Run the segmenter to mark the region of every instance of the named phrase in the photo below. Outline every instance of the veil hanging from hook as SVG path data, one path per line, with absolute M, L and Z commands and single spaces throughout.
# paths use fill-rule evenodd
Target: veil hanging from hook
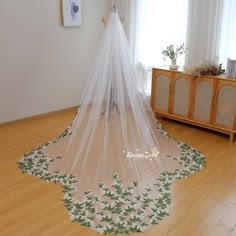
M 142 91 L 137 85 L 137 77 L 130 56 L 128 43 L 117 12 L 112 12 L 109 17 L 101 43 L 81 100 L 81 105 L 76 116 L 70 126 L 59 138 L 37 148 L 26 154 L 18 164 L 23 171 L 39 177 L 47 181 L 62 182 L 64 189 L 64 201 L 72 220 L 103 233 L 125 233 L 142 231 L 151 225 L 156 224 L 166 215 L 170 201 L 170 184 L 176 178 L 186 177 L 192 173 L 201 169 L 204 164 L 204 157 L 195 149 L 175 140 L 166 133 L 155 119 L 152 112 L 143 95 Z

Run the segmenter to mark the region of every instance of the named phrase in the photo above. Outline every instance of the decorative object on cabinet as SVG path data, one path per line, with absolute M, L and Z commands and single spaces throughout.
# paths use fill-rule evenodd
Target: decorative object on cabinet
M 178 71 L 172 71 L 170 70 L 153 68 L 152 73 L 152 81 L 151 104 L 153 111 L 158 115 L 179 121 L 198 126 L 220 132 L 230 135 L 230 141 L 232 141 L 236 132 L 236 80 L 217 76 L 202 76 L 197 78 L 192 75 Z
M 227 77 L 232 78 L 236 78 L 236 60 L 231 60 L 233 59 L 228 58 L 227 62 L 226 75 Z
M 225 69 L 222 68 L 222 64 L 216 65 L 218 64 L 211 63 L 213 64 L 202 64 L 187 68 L 185 68 L 185 72 L 188 73 L 189 73 L 197 77 L 209 75 L 216 76 L 216 75 L 220 75 L 224 74 L 225 70 Z
M 164 56 L 169 58 L 170 60 L 171 58 L 171 65 L 168 67 L 173 70 L 177 70 L 178 68 L 178 67 L 176 63 L 178 55 L 185 54 L 188 49 L 188 48 L 185 47 L 184 43 L 180 45 L 177 45 L 175 48 L 173 44 L 168 45 L 165 50 L 162 51 L 162 53 Z M 164 59 L 165 61 L 165 58 Z

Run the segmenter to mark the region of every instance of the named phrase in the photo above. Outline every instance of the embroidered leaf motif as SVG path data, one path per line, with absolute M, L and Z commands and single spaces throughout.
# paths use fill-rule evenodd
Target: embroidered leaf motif
M 106 234 L 114 233 L 115 234 L 127 234 L 133 232 L 140 232 L 151 226 L 159 223 L 168 214 L 167 210 L 171 202 L 170 189 L 172 183 L 174 179 L 179 179 L 184 178 L 206 166 L 206 161 L 203 155 L 193 148 L 181 142 L 177 141 L 181 152 L 177 157 L 166 156 L 166 158 L 172 158 L 185 168 L 181 170 L 176 169 L 172 172 L 163 172 L 156 180 L 152 187 L 146 187 L 144 193 L 140 195 L 136 195 L 138 182 L 133 180 L 128 187 L 124 187 L 118 173 L 114 173 L 113 178 L 113 182 L 110 187 L 103 183 L 99 183 L 99 188 L 102 194 L 96 194 L 89 190 L 84 192 L 84 198 L 80 200 L 74 199 L 73 193 L 79 183 L 78 176 L 70 174 L 71 175 L 62 174 L 58 171 L 50 172 L 49 167 L 55 160 L 62 159 L 61 157 L 49 158 L 43 153 L 43 148 L 57 142 L 62 139 L 71 135 L 69 128 L 57 139 L 47 143 L 25 154 L 22 160 L 17 163 L 22 172 L 31 175 L 36 176 L 48 182 L 61 183 L 63 188 L 64 196 L 63 198 L 64 204 L 70 213 L 70 217 L 73 222 L 77 222 L 84 226 L 94 229 L 101 233 Z M 162 130 L 161 133 L 175 141 L 166 131 Z M 159 194 L 155 198 L 151 197 L 154 192 Z M 161 123 L 157 122 L 159 129 L 162 129 Z

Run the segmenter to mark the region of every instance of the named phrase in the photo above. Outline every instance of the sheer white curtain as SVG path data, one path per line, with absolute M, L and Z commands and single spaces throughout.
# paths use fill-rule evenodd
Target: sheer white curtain
M 163 66 L 165 63 L 161 52 L 171 43 L 176 45 L 186 43 L 186 42 L 188 11 L 188 0 L 130 0 L 130 29 L 129 40 L 133 54 L 133 58 L 140 76 L 143 78 L 144 86 L 147 92 L 150 93 L 150 77 L 151 73 L 150 69 L 155 66 Z M 184 57 L 178 59 L 178 65 L 183 65 Z
M 236 58 L 236 0 L 189 0 L 189 14 L 188 36 L 187 43 L 190 49 L 186 59 L 186 64 L 191 65 L 210 62 L 213 63 L 223 63 L 223 67 L 226 67 L 227 58 Z
M 130 29 L 129 40 L 133 54 L 134 60 L 142 75 L 146 78 L 146 69 L 155 66 L 163 66 L 163 61 L 161 51 L 170 43 L 176 44 L 185 43 L 189 49 L 185 57 L 178 58 L 178 65 L 194 65 L 208 62 L 223 63 L 223 66 L 226 67 L 227 58 L 236 58 L 236 0 L 130 0 Z M 150 82 L 147 86 L 150 86 Z
M 188 4 L 188 0 L 140 0 L 135 4 L 138 10 L 138 14 L 136 16 L 136 26 L 138 29 L 136 37 L 138 37 L 137 46 L 139 49 L 136 55 L 136 61 L 140 62 L 145 65 L 151 65 L 149 66 L 159 65 L 163 65 L 163 56 L 161 53 L 170 43 L 175 44 L 181 44 L 186 42 Z M 130 2 L 133 3 L 135 0 Z
M 221 31 L 222 13 L 223 6 L 224 0 L 189 0 L 189 4 L 188 21 L 189 22 L 188 29 L 188 34 L 187 43 L 189 48 L 189 52 L 186 58 L 186 65 L 195 65 L 200 63 L 204 63 L 213 62 L 218 63 L 219 59 L 219 52 Z
M 221 37 L 220 35 L 221 42 L 219 50 L 219 62 L 222 62 L 226 68 L 227 58 L 236 59 L 236 0 L 225 0 L 224 3 L 223 7 L 223 11 L 221 27 Z

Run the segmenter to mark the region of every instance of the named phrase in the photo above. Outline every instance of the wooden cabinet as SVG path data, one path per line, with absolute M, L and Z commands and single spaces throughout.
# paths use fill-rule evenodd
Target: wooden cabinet
M 152 83 L 151 102 L 151 106 L 154 112 L 159 115 L 165 117 L 184 122 L 206 128 L 221 132 L 230 135 L 230 140 L 233 141 L 234 134 L 236 133 L 236 80 L 232 79 L 229 79 L 217 76 L 204 76 L 197 78 L 191 75 L 178 71 L 153 68 L 152 73 Z

